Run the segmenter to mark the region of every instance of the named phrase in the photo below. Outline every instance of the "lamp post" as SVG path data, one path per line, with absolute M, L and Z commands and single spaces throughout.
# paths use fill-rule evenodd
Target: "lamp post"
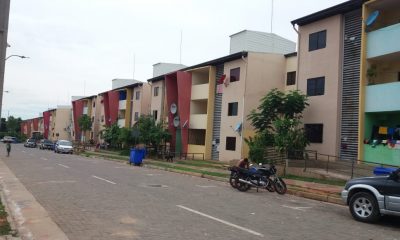
M 29 58 L 29 57 L 21 55 L 12 55 L 8 56 L 6 59 L 5 57 L 5 61 L 12 57 L 18 57 L 24 59 L 25 58 Z

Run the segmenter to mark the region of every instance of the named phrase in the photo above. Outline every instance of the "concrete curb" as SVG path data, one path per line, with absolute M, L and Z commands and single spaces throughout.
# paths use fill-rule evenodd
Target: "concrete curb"
M 50 217 L 47 212 L 36 200 L 33 196 L 23 185 L 0 158 L 0 184 L 2 192 L 3 203 L 8 208 L 9 213 L 21 239 L 61 240 L 68 240 L 67 236 L 64 233 Z

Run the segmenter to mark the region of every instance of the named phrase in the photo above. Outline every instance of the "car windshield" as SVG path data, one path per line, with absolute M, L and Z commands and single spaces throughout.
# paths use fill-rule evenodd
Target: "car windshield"
M 51 144 L 53 143 L 49 140 L 44 140 L 44 143 Z
M 35 140 L 33 139 L 28 139 L 28 142 L 35 142 Z
M 72 143 L 68 141 L 61 141 L 60 140 L 59 145 L 68 146 L 72 146 Z

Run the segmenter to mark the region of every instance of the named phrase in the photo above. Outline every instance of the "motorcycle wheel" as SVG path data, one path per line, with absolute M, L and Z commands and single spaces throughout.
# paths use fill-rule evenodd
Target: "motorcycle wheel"
M 271 182 L 273 181 L 268 181 L 268 183 L 265 188 L 270 192 L 275 192 L 275 188 L 273 183 Z
M 237 179 L 236 180 L 237 176 L 236 174 L 232 174 L 230 177 L 229 181 L 230 185 L 234 188 L 237 188 L 237 183 L 236 185 Z
M 287 189 L 286 185 L 282 178 L 277 178 L 276 180 L 275 178 L 274 185 L 275 189 L 277 193 L 282 195 L 286 193 Z
M 248 191 L 251 187 L 251 185 L 244 183 L 239 181 L 239 178 L 236 178 L 236 187 L 239 191 L 244 192 Z

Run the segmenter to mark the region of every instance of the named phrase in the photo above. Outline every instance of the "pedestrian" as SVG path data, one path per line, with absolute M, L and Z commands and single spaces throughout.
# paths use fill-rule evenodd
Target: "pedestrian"
M 11 145 L 9 141 L 6 142 L 7 157 L 9 157 L 11 149 Z

